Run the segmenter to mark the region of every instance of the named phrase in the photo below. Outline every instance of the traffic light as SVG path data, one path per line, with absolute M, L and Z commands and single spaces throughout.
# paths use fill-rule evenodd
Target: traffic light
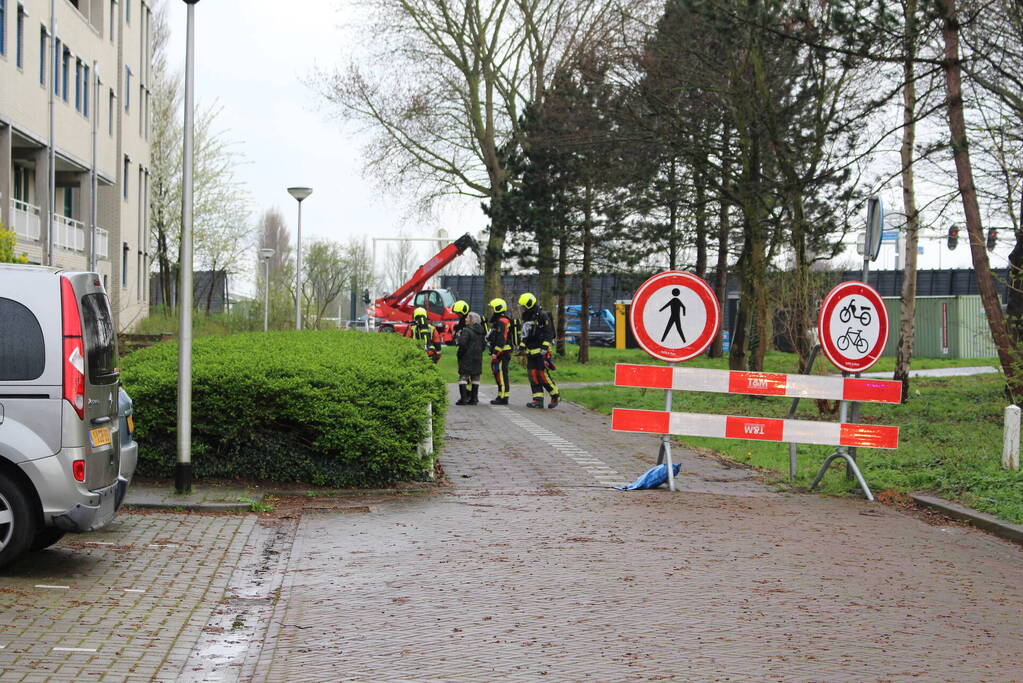
M 997 240 L 997 228 L 992 228 L 988 230 L 986 244 L 987 250 L 990 251 L 994 250 Z
M 947 245 L 949 250 L 955 250 L 958 244 L 959 228 L 955 226 L 950 226 L 947 239 Z
M 364 304 L 368 305 L 369 304 L 371 300 L 369 294 L 368 288 L 363 290 L 362 295 L 362 299 Z

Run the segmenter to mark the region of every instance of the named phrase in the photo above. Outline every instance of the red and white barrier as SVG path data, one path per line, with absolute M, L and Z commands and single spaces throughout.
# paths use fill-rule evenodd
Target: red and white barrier
M 741 394 L 887 403 L 900 403 L 902 387 L 898 381 L 771 373 L 625 364 L 616 364 L 615 386 Z
M 899 427 L 888 426 L 735 416 L 614 408 L 612 416 L 612 430 L 620 431 L 736 439 L 750 439 L 768 441 L 869 448 L 895 449 L 898 445 Z

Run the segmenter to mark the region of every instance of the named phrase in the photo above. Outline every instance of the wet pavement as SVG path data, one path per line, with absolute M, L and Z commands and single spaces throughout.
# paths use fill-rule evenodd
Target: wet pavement
M 966 528 L 931 525 L 895 510 L 860 500 L 774 493 L 747 470 L 681 451 L 681 491 L 618 492 L 607 484 L 632 479 L 652 464 L 658 445 L 654 436 L 611 433 L 606 419 L 568 404 L 550 412 L 526 409 L 526 393 L 518 390 L 510 407 L 451 407 L 443 462 L 451 487 L 438 495 L 385 499 L 356 514 L 303 514 L 269 637 L 252 675 L 256 681 L 558 680 L 890 680 L 914 677 L 945 680 L 1010 680 L 1020 676 L 1019 634 L 1023 625 L 1023 557 L 1018 547 Z
M 608 419 L 568 403 L 543 411 L 524 408 L 528 393 L 516 386 L 511 407 L 450 407 L 443 464 L 448 482 L 428 489 L 291 500 L 273 515 L 143 512 L 122 515 L 103 532 L 66 538 L 53 548 L 30 556 L 0 577 L 0 681 L 349 681 L 906 680 L 1016 680 L 1023 669 L 1023 550 L 970 528 L 938 523 L 860 500 L 776 492 L 749 469 L 676 448 L 680 491 L 615 491 L 609 485 L 633 480 L 656 460 L 657 437 L 610 432 Z

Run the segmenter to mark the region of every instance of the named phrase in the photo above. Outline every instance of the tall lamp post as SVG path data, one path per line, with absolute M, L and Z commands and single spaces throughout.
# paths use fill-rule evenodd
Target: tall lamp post
M 312 188 L 306 187 L 288 187 L 288 193 L 298 201 L 298 214 L 296 248 L 296 288 L 295 292 L 296 304 L 296 330 L 302 330 L 301 304 L 302 294 L 302 256 L 301 231 L 302 201 L 312 194 Z
M 193 145 L 194 137 L 194 6 L 199 0 L 183 0 L 187 5 L 183 148 L 182 187 L 182 227 L 180 256 L 179 307 L 179 343 L 177 425 L 177 459 L 175 471 L 175 488 L 178 493 L 188 493 L 191 489 L 192 473 L 191 450 L 192 354 L 193 259 Z
M 269 275 L 270 261 L 276 251 L 271 248 L 260 248 L 259 253 L 265 264 L 265 278 L 264 282 L 265 290 L 264 315 L 264 332 L 268 332 L 269 289 L 270 285 Z

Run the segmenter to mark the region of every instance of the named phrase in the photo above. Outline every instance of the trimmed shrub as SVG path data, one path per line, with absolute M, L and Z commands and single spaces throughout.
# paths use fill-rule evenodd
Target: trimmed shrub
M 432 469 L 433 457 L 421 455 L 417 449 L 427 432 L 427 403 L 433 403 L 434 452 L 440 450 L 447 392 L 436 368 L 410 340 L 393 335 L 330 331 L 293 331 L 201 337 L 193 342 L 192 458 L 194 476 L 259 479 L 330 486 L 372 486 L 424 478 Z M 172 477 L 176 460 L 177 344 L 174 340 L 132 353 L 123 359 L 122 374 L 125 388 L 133 399 L 140 453 L 137 472 L 145 476 Z

